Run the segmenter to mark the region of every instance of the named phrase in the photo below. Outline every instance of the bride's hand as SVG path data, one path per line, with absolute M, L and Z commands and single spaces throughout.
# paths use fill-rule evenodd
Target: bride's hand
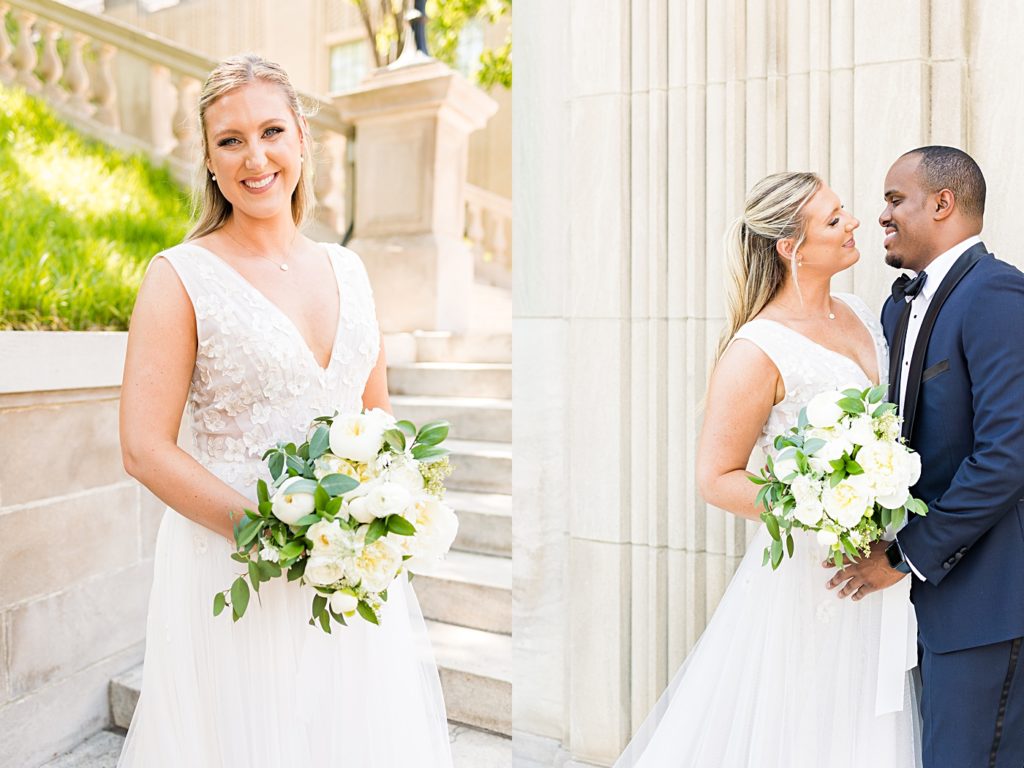
M 851 596 L 855 602 L 874 592 L 879 591 L 895 584 L 903 578 L 905 574 L 892 568 L 889 564 L 885 551 L 888 542 L 876 541 L 871 546 L 871 553 L 869 557 L 850 562 L 840 569 L 828 582 L 826 586 L 829 591 L 845 584 L 837 595 L 840 599 Z

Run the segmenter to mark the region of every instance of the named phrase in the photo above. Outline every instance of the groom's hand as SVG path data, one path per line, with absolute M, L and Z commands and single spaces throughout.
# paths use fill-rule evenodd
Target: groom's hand
M 888 542 L 879 541 L 872 543 L 870 556 L 847 564 L 836 573 L 826 585 L 830 591 L 844 584 L 837 594 L 840 599 L 851 596 L 854 601 L 862 599 L 870 593 L 884 589 L 900 581 L 906 575 L 892 568 L 889 564 L 885 552 Z

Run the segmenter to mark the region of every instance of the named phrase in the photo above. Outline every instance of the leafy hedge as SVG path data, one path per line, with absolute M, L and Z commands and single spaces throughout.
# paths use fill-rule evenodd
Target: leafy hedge
M 126 330 L 141 277 L 153 254 L 183 239 L 189 220 L 187 196 L 166 170 L 154 167 L 145 157 L 126 154 L 83 136 L 60 120 L 44 102 L 27 95 L 22 89 L 0 86 L 0 330 Z

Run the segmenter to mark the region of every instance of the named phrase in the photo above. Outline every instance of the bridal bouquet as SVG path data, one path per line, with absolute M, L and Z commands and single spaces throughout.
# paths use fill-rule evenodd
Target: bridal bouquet
M 841 564 L 844 557 L 858 558 L 869 554 L 871 543 L 881 538 L 889 526 L 900 528 L 909 512 L 924 516 L 928 505 L 911 496 L 909 489 L 920 479 L 920 457 L 905 445 L 900 435 L 900 421 L 894 404 L 883 401 L 887 387 L 881 386 L 863 390 L 826 391 L 816 396 L 801 410 L 797 426 L 774 438 L 775 458 L 769 457 L 760 475 L 749 478 L 761 487 L 755 503 L 765 506 L 761 516 L 771 537 L 771 545 L 765 548 L 763 564 L 778 568 L 785 552 L 792 558 L 794 550 L 793 528 L 817 532 L 818 541 L 830 549 L 834 563 Z
M 355 614 L 376 625 L 390 584 L 405 570 L 412 579 L 412 571 L 447 554 L 459 526 L 453 510 L 442 502 L 444 480 L 451 471 L 443 443 L 450 427 L 446 421 L 432 421 L 418 429 L 409 421 L 397 421 L 384 410 L 374 409 L 360 413 L 316 417 L 311 426 L 307 443 L 280 443 L 263 454 L 274 482 L 257 481 L 258 510 L 247 510 L 233 533 L 238 550 L 230 557 L 246 567 L 246 573 L 238 577 L 229 589 L 215 594 L 213 609 L 215 617 L 230 605 L 234 622 L 244 615 L 250 599 L 250 586 L 258 595 L 261 584 L 286 574 L 289 582 L 298 580 L 314 589 L 309 623 L 330 634 L 332 619 L 343 625 Z

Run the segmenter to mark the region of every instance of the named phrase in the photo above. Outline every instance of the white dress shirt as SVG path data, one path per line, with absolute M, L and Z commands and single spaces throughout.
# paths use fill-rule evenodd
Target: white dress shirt
M 905 341 L 900 375 L 899 403 L 900 413 L 903 413 L 909 370 L 919 332 L 932 298 L 945 277 L 958 259 L 965 251 L 981 241 L 980 236 L 973 236 L 954 246 L 934 259 L 924 270 L 928 276 L 918 295 L 907 299 L 912 305 Z M 917 578 L 924 582 L 925 578 L 914 566 L 912 562 L 903 556 Z M 898 356 L 898 350 L 891 350 L 890 354 Z
M 943 280 L 957 260 L 964 252 L 974 245 L 981 242 L 980 236 L 973 236 L 959 243 L 936 258 L 923 270 L 927 273 L 927 278 L 918 295 L 907 300 L 913 303 L 906 334 L 900 375 L 899 404 L 900 412 L 903 413 L 909 370 L 919 332 L 932 298 Z M 892 350 L 890 354 L 897 355 L 899 350 Z

